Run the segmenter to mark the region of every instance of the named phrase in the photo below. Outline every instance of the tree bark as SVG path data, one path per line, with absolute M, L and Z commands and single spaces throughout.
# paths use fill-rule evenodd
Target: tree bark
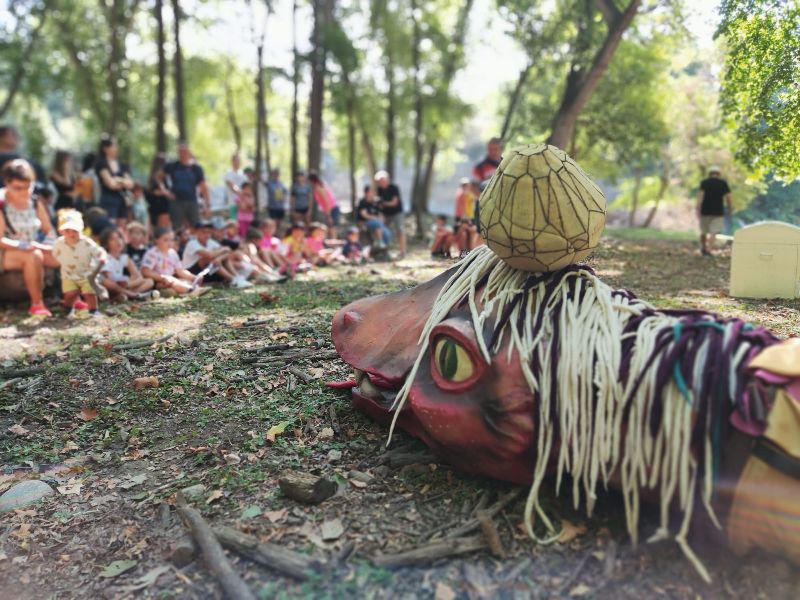
M 175 93 L 175 103 L 176 119 L 179 133 L 179 137 L 182 142 L 188 143 L 188 132 L 186 122 L 185 108 L 184 87 L 183 58 L 180 37 L 180 24 L 182 17 L 182 13 L 179 2 L 181 0 L 171 0 L 173 12 L 173 27 L 175 48 L 173 58 L 173 70 Z
M 521 70 L 516 84 L 509 99 L 509 103 L 506 111 L 500 136 L 502 140 L 507 140 L 511 130 L 511 125 L 516 107 L 529 74 L 534 64 L 530 63 Z
M 394 63 L 392 51 L 387 46 L 385 73 L 388 85 L 386 116 L 386 140 L 387 146 L 385 164 L 385 168 L 392 179 L 394 174 L 396 159 L 396 106 L 394 72 Z
M 358 128 L 361 134 L 361 143 L 367 165 L 368 173 L 370 182 L 374 181 L 374 176 L 378 169 L 377 167 L 377 163 L 374 149 L 368 135 L 366 128 L 360 118 L 356 114 L 358 121 Z
M 602 6 L 601 12 L 608 25 L 608 29 L 604 42 L 595 54 L 589 70 L 585 73 L 574 65 L 567 77 L 567 82 L 559 108 L 551 124 L 551 131 L 548 143 L 561 148 L 566 148 L 573 136 L 577 119 L 605 73 L 621 41 L 623 35 L 636 15 L 641 5 L 641 0 L 631 0 L 623 12 L 619 12 L 609 0 L 596 0 L 595 5 Z
M 348 142 L 348 164 L 350 191 L 351 213 L 354 219 L 356 215 L 357 200 L 356 177 L 356 128 L 355 105 L 355 95 L 348 80 L 349 95 L 347 102 L 347 120 Z
M 660 177 L 659 188 L 655 201 L 642 225 L 642 228 L 648 228 L 650 227 L 659 208 L 661 202 L 665 194 L 669 184 L 669 177 L 667 169 L 665 168 Z
M 167 146 L 165 127 L 166 115 L 165 103 L 166 91 L 166 59 L 165 46 L 166 42 L 163 18 L 163 0 L 156 0 L 154 11 L 157 27 L 156 37 L 157 53 L 157 71 L 158 83 L 157 81 L 155 116 L 156 120 L 156 148 L 157 152 L 162 153 L 166 152 Z
M 632 193 L 631 207 L 629 211 L 628 222 L 628 227 L 634 227 L 636 212 L 638 207 L 640 190 L 642 181 L 642 174 L 640 170 L 636 168 L 634 175 L 634 185 Z
M 292 77 L 293 89 L 293 97 L 291 113 L 290 131 L 291 141 L 291 172 L 289 180 L 292 181 L 296 172 L 299 170 L 298 128 L 298 119 L 299 105 L 298 94 L 300 78 L 300 63 L 297 45 L 297 22 L 298 0 L 294 0 L 293 4 L 292 19 L 293 49 L 293 73 Z
M 421 31 L 417 11 L 418 7 L 417 0 L 410 0 L 410 15 L 412 22 L 412 58 L 414 85 L 415 137 L 415 146 L 411 198 L 411 202 L 417 224 L 418 238 L 424 230 L 423 224 L 424 214 L 428 210 L 421 185 L 422 172 L 422 165 L 424 153 L 424 108 L 422 94 L 420 45 L 421 41 Z
M 45 22 L 48 11 L 48 4 L 46 1 L 38 15 L 39 20 L 36 26 L 31 32 L 31 36 L 14 71 L 4 100 L 0 108 L 0 118 L 1 120 L 10 109 L 17 94 L 24 80 L 28 63 L 38 40 L 40 33 Z
M 229 122 L 234 139 L 236 150 L 236 154 L 240 152 L 242 145 L 242 140 L 241 129 L 236 115 L 233 91 L 230 85 L 229 77 L 226 76 L 225 83 L 225 93 L 227 113 Z
M 264 138 L 263 134 L 264 124 L 263 97 L 263 36 L 261 40 L 257 45 L 256 101 L 256 111 L 257 115 L 256 134 L 255 176 L 256 182 L 253 192 L 256 214 L 258 214 L 259 200 L 259 189 L 262 175 L 261 166 L 263 155 L 263 144 Z
M 311 57 L 312 79 L 309 108 L 310 118 L 308 142 L 308 170 L 320 171 L 322 150 L 323 115 L 326 71 L 326 51 L 323 40 L 323 31 L 331 16 L 333 0 L 313 0 L 314 16 L 314 24 L 312 32 L 312 46 Z

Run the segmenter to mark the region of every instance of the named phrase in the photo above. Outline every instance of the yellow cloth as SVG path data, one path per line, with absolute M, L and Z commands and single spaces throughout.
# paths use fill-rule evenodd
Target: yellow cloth
M 62 292 L 64 294 L 75 291 L 79 291 L 84 294 L 94 294 L 95 292 L 88 279 L 71 280 L 71 279 L 62 278 Z
M 757 547 L 783 556 L 800 566 L 800 481 L 781 472 L 754 456 L 747 461 L 737 486 L 728 524 L 728 534 L 731 546 L 736 553 L 744 554 L 752 548 Z M 794 458 L 800 459 L 800 404 L 792 398 L 782 389 L 776 396 L 775 402 L 768 416 L 768 425 L 764 436 Z
M 800 338 L 792 338 L 782 342 L 782 343 L 770 346 L 762 351 L 749 363 L 748 368 L 752 369 L 761 368 L 776 374 L 785 376 L 796 377 L 800 377 Z

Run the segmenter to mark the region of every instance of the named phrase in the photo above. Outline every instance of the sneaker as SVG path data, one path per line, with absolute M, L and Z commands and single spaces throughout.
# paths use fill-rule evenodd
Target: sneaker
M 157 290 L 152 290 L 149 292 L 149 296 L 151 300 L 157 300 L 161 298 L 161 293 Z
M 258 283 L 284 283 L 287 279 L 286 275 L 281 275 L 274 273 L 260 273 L 256 279 Z
M 242 277 L 235 277 L 230 283 L 230 287 L 237 289 L 244 289 L 248 288 L 253 287 L 253 284 Z
M 99 310 L 95 309 L 88 312 L 88 316 L 85 318 L 102 318 L 105 316 Z
M 213 289 L 209 287 L 194 287 L 187 295 L 191 297 L 199 297 L 211 291 Z
M 381 250 L 385 249 L 387 247 L 385 242 L 382 240 L 377 240 L 374 245 L 376 249 Z
M 38 304 L 36 305 L 31 305 L 28 311 L 29 315 L 33 316 L 46 317 L 52 317 L 52 313 L 42 304 Z
M 87 310 L 89 307 L 87 303 L 82 300 L 83 299 L 77 298 L 73 304 L 73 309 L 78 310 Z

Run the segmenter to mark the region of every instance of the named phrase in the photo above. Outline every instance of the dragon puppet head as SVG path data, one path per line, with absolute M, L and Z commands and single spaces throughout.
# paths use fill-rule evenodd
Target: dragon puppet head
M 543 145 L 515 149 L 501 164 L 480 199 L 481 233 L 488 242 L 441 275 L 412 289 L 355 301 L 334 316 L 332 335 L 338 353 L 356 372 L 351 383 L 354 405 L 374 418 L 418 437 L 452 465 L 473 473 L 531 486 L 525 511 L 528 534 L 537 539 L 531 516 L 535 512 L 552 541 L 555 531 L 538 498 L 546 476 L 554 476 L 557 491 L 568 474 L 576 508 L 582 499 L 591 514 L 599 485 L 622 490 L 629 534 L 637 541 L 640 497 L 661 504 L 661 523 L 651 540 L 669 537 L 669 511 L 676 509 L 684 516 L 674 538 L 705 579 L 709 575 L 686 541 L 696 504 L 720 528 L 715 508 L 731 509 L 730 524 L 748 513 L 751 535 L 726 533 L 740 550 L 753 545 L 779 550 L 800 562 L 800 482 L 785 483 L 780 494 L 771 493 L 771 511 L 758 511 L 764 469 L 750 474 L 749 495 L 741 491 L 753 460 L 750 448 L 764 447 L 794 464 L 783 433 L 758 446 L 768 432 L 775 405 L 782 403 L 795 439 L 800 431 L 800 344 L 781 343 L 767 331 L 737 320 L 698 311 L 658 310 L 626 290 L 614 290 L 597 278 L 591 268 L 575 264 L 597 244 L 606 206 L 600 191 L 562 151 Z M 774 530 L 782 531 L 776 547 Z

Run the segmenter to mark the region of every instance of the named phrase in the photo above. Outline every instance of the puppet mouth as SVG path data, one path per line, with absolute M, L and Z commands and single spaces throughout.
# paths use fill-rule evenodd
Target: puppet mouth
M 387 380 L 376 374 L 372 374 L 362 370 L 354 368 L 354 378 L 355 384 L 352 389 L 353 393 L 358 395 L 365 399 L 370 400 L 384 406 L 391 406 L 395 400 L 399 390 L 390 384 Z

